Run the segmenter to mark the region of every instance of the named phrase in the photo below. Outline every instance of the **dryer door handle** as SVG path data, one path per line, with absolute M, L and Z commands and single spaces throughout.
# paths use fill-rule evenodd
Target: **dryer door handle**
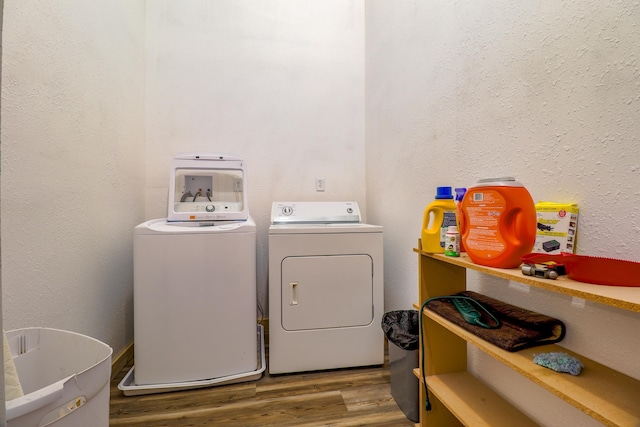
M 298 297 L 298 282 L 290 282 L 290 297 L 291 297 L 289 306 L 290 305 L 297 305 L 299 304 Z

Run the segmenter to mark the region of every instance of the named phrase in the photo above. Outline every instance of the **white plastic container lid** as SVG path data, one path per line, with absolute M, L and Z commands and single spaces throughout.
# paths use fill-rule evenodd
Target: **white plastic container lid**
M 494 186 L 513 187 L 524 187 L 520 182 L 516 181 L 514 177 L 500 177 L 496 178 L 479 179 L 477 184 L 471 186 L 471 188 L 484 187 Z

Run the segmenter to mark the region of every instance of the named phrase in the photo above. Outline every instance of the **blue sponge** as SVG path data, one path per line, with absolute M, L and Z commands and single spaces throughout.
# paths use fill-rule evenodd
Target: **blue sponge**
M 572 375 L 579 375 L 584 366 L 580 360 L 566 353 L 556 352 L 552 352 L 550 353 L 542 353 L 534 356 L 533 362 L 537 364 L 548 368 L 558 372 L 564 372 L 569 373 Z

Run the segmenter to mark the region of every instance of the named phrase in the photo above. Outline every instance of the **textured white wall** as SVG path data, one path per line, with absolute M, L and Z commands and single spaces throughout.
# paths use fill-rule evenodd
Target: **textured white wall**
M 144 219 L 165 216 L 170 158 L 177 152 L 195 150 L 230 152 L 245 156 L 249 165 L 250 209 L 259 226 L 259 289 L 263 305 L 266 299 L 266 242 L 270 202 L 287 198 L 303 200 L 356 199 L 368 212 L 367 221 L 385 226 L 386 309 L 407 308 L 416 301 L 416 257 L 411 250 L 417 242 L 424 209 L 439 185 L 468 185 L 483 177 L 514 175 L 529 188 L 535 199 L 576 201 L 581 207 L 579 253 L 640 259 L 639 179 L 640 170 L 639 133 L 639 5 L 620 2 L 538 3 L 367 1 L 366 33 L 363 24 L 363 2 L 149 1 L 146 19 L 143 1 L 12 1 L 5 3 L 2 97 L 2 277 L 5 328 L 40 325 L 76 330 L 109 342 L 117 351 L 132 339 L 131 229 Z M 476 289 L 561 318 L 569 325 L 566 345 L 638 378 L 638 315 L 587 303 L 585 309 L 562 297 L 471 276 Z M 528 384 L 518 394 L 504 384 L 518 384 L 518 377 L 474 354 L 474 368 L 530 412 L 533 400 L 545 405 L 544 425 L 559 425 L 584 418 Z M 314 192 L 314 177 L 326 177 L 327 193 Z M 364 123 L 365 33 L 366 37 L 366 158 Z
M 256 221 L 258 232 L 258 298 L 265 310 L 267 303 L 267 237 L 272 202 L 286 200 L 356 200 L 365 210 L 364 99 L 364 7 L 362 0 L 301 1 L 283 0 L 260 2 L 252 0 L 180 0 L 157 0 L 146 4 L 146 219 L 167 216 L 167 197 L 171 159 L 177 152 L 198 151 L 238 154 L 247 161 L 249 210 Z M 326 178 L 325 193 L 315 191 L 315 177 Z
M 13 0 L 5 2 L 2 69 L 1 222 L 4 329 L 34 326 L 56 327 L 87 334 L 111 344 L 117 352 L 133 339 L 132 320 L 132 228 L 144 218 L 144 160 L 143 68 L 144 2 L 103 0 L 90 2 L 67 0 L 56 1 Z
M 424 207 L 433 200 L 438 185 L 467 186 L 482 178 L 513 175 L 528 188 L 535 200 L 572 201 L 580 206 L 578 253 L 640 260 L 640 191 L 637 186 L 640 181 L 640 44 L 640 7 L 639 3 L 590 1 L 520 2 L 465 1 L 393 2 L 374 0 L 366 3 L 366 69 L 367 195 L 369 220 L 385 226 L 385 260 L 386 310 L 408 308 L 417 300 L 417 257 L 412 251 L 419 237 Z M 582 309 L 580 301 L 470 274 L 473 289 L 564 319 L 568 330 L 564 345 L 640 379 L 638 362 L 640 315 L 589 303 Z M 472 354 L 472 368 L 544 425 L 595 425 L 590 419 L 482 355 Z
M 181 151 L 207 151 L 239 154 L 248 161 L 250 211 L 258 225 L 258 286 L 260 301 L 266 310 L 267 232 L 272 200 L 357 200 L 365 212 L 364 129 L 364 6 L 362 1 L 200 1 L 106 2 L 17 0 L 6 3 L 2 97 L 2 270 L 5 328 L 45 325 L 78 331 L 108 342 L 117 352 L 133 339 L 132 310 L 132 228 L 149 217 L 165 217 L 170 158 Z M 314 182 L 317 175 L 326 178 L 327 192 L 315 193 Z
M 0 376 L 0 401 L 5 401 L 5 380 L 4 376 Z M 5 425 L 6 421 L 6 405 L 3 405 L 0 409 L 0 425 Z M 2 291 L 1 276 L 0 279 L 0 328 L 4 329 L 3 325 L 3 321 L 1 313 L 2 301 Z M 0 56 L 2 51 L 2 23 L 4 19 L 0 18 Z M 0 14 L 4 15 L 3 11 L 4 7 L 4 0 L 0 0 Z M 4 367 L 4 354 L 0 356 L 0 362 L 1 360 Z M 1 69 L 2 65 L 2 61 L 0 57 L 0 69 Z M 1 173 L 0 175 L 0 184 L 1 182 Z M 0 274 L 1 272 L 1 266 L 0 268 Z M 1 107 L 1 100 L 0 105 Z M 1 242 L 1 235 L 0 240 Z M 1 77 L 0 80 L 1 83 Z M 0 138 L 1 141 L 1 135 Z M 1 255 L 1 249 L 0 252 Z

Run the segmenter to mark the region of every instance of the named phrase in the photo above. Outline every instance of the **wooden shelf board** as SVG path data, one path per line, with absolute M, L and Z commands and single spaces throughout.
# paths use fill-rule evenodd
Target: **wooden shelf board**
M 590 284 L 576 281 L 569 279 L 564 275 L 555 280 L 545 279 L 523 275 L 520 268 L 510 269 L 502 269 L 484 266 L 476 264 L 463 252 L 460 257 L 449 257 L 442 254 L 435 254 L 423 252 L 414 247 L 414 252 L 424 256 L 436 259 L 450 264 L 477 271 L 496 277 L 519 282 L 524 284 L 558 293 L 636 312 L 640 312 L 640 287 L 611 286 Z
M 638 402 L 640 395 L 640 382 L 619 372 L 570 351 L 558 345 L 546 345 L 514 352 L 508 352 L 480 338 L 425 308 L 424 314 L 442 326 L 537 384 L 604 424 L 611 426 L 619 426 L 640 425 L 640 406 Z M 565 352 L 578 358 L 585 365 L 582 374 L 575 376 L 565 373 L 560 373 L 533 363 L 534 355 L 547 352 Z M 431 383 L 428 376 L 427 382 L 431 387 Z M 447 396 L 444 401 L 453 397 Z
M 427 382 L 430 392 L 438 398 L 457 419 L 467 426 L 482 427 L 496 427 L 503 426 L 508 427 L 517 426 L 521 427 L 538 425 L 482 382 L 466 371 L 453 373 L 441 374 L 427 377 Z

